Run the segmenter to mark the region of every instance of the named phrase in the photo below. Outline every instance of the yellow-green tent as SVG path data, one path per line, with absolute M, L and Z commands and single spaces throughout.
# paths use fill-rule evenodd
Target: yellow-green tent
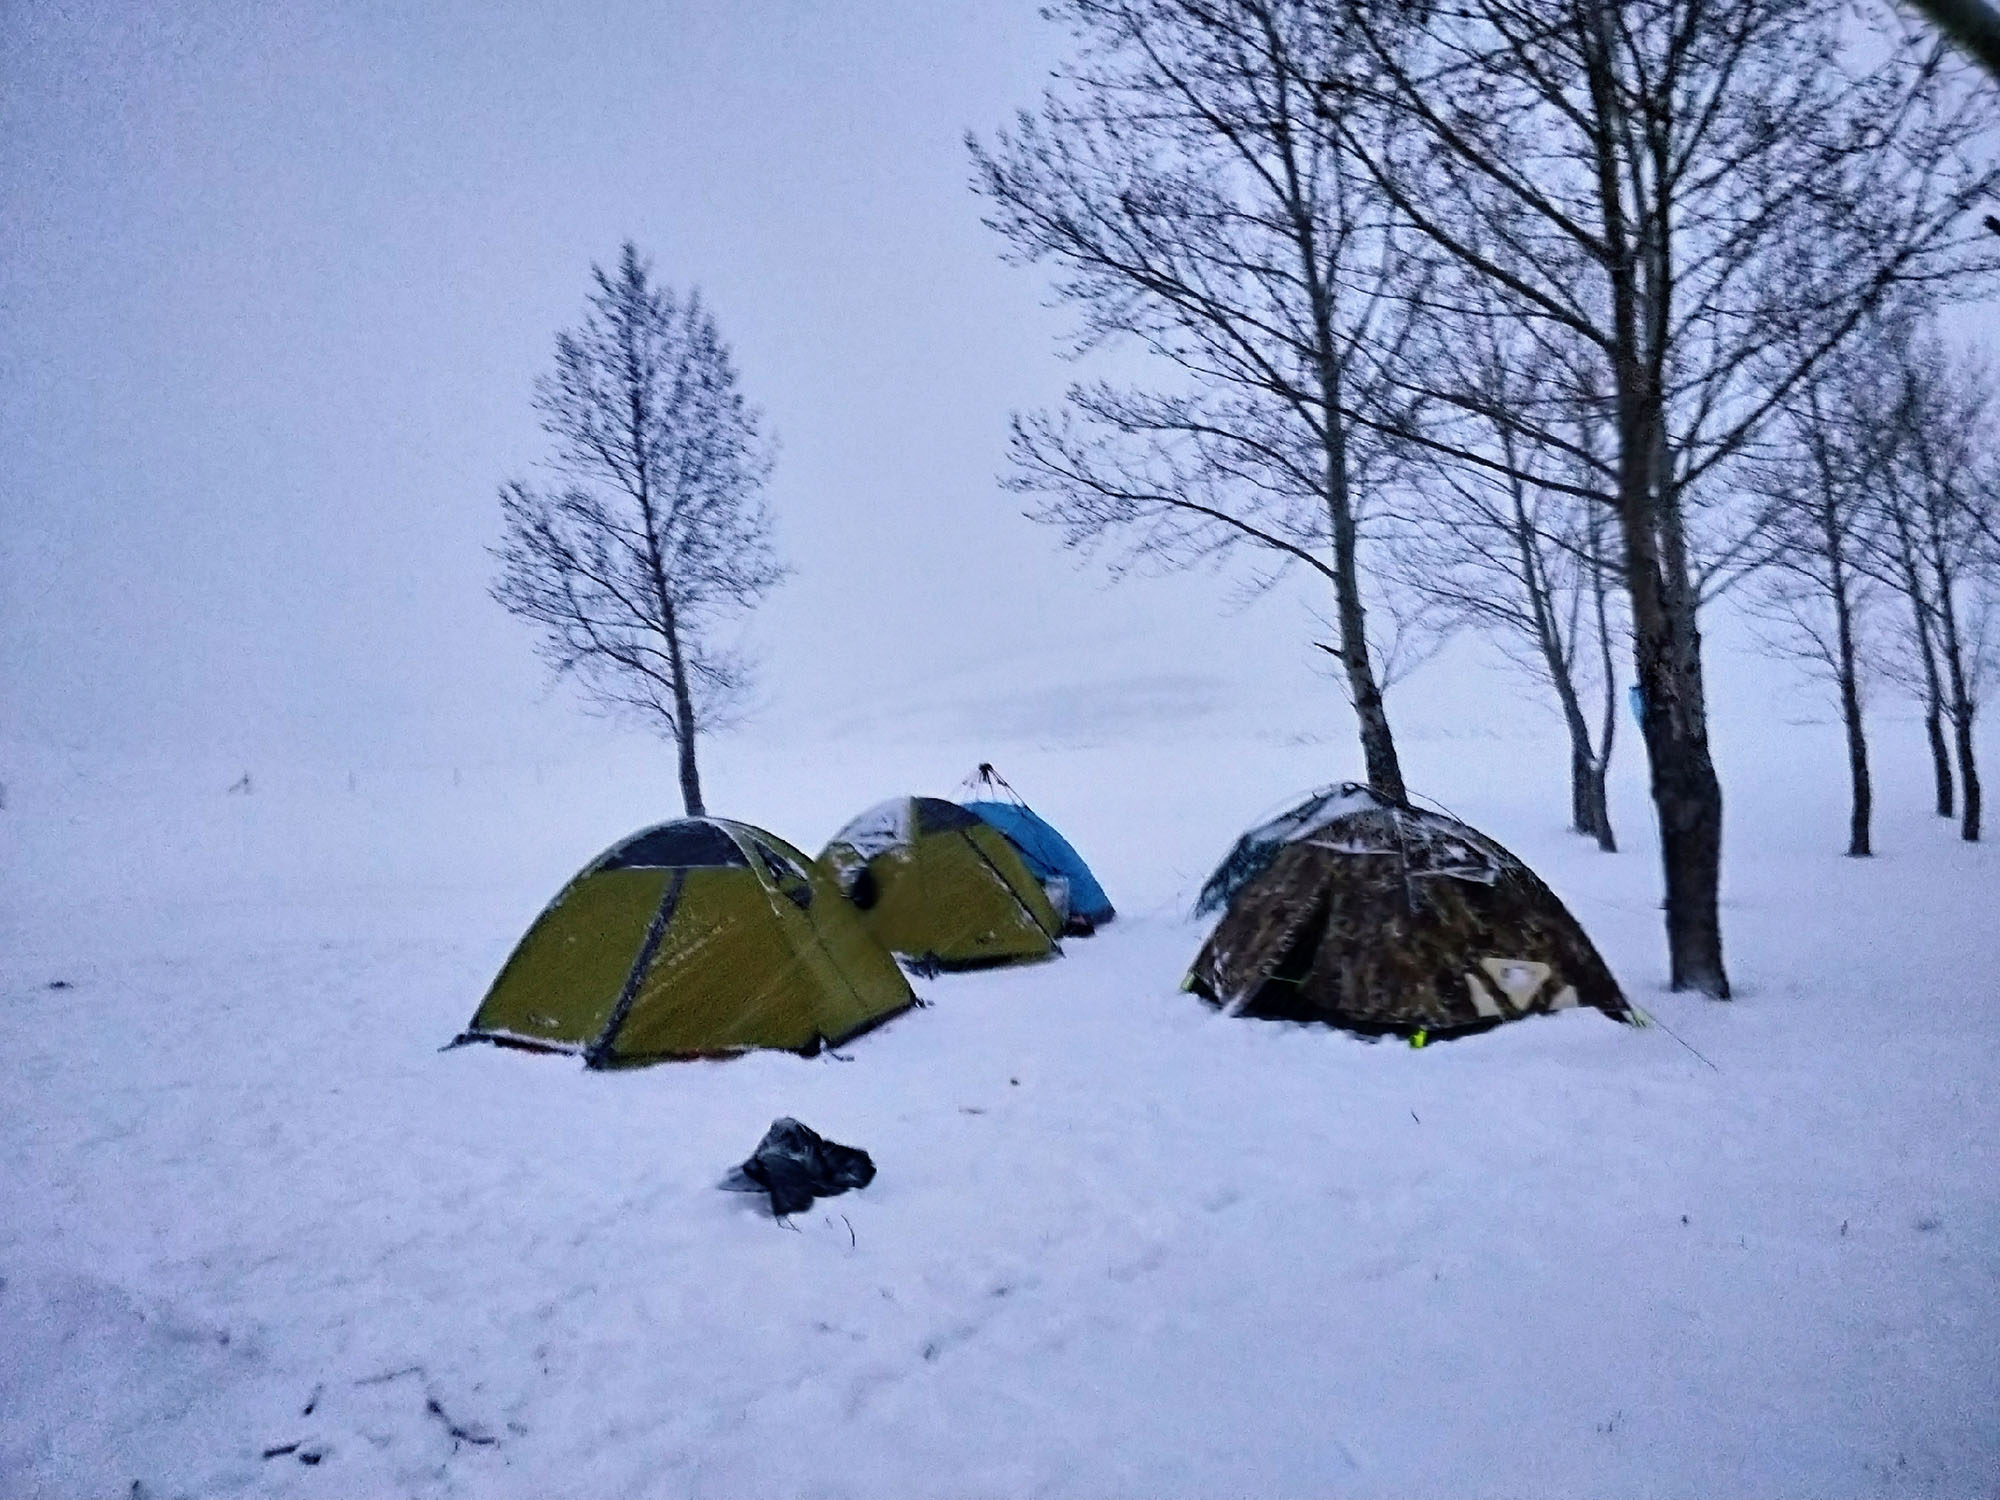
M 459 1041 L 485 1040 L 535 1049 L 579 1053 L 594 1067 L 767 1048 L 812 1052 L 847 1039 L 910 1006 L 915 998 L 895 963 L 865 927 L 828 875 L 793 847 L 761 829 L 720 818 L 676 820 L 640 831 L 600 855 L 565 887 L 523 937 Z
M 870 808 L 839 831 L 820 856 L 872 935 L 892 952 L 927 968 L 964 968 L 1045 958 L 1056 954 L 1061 922 L 1044 891 L 1004 835 L 956 803 L 933 798 L 904 797 Z

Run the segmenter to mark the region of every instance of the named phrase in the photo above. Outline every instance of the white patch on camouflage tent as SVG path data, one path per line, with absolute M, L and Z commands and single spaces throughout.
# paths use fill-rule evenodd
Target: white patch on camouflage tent
M 1498 1004 L 1487 987 L 1476 974 L 1468 972 L 1464 975 L 1474 1008 L 1482 1018 L 1501 1020 L 1506 1019 L 1505 1013 Z
M 1480 965 L 1518 1010 L 1526 1010 L 1535 995 L 1547 981 L 1553 971 L 1548 964 L 1528 960 L 1488 956 L 1480 959 Z

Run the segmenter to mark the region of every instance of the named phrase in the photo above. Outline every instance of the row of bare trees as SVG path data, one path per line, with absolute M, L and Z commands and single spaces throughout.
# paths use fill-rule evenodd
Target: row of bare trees
M 1771 645 L 1806 662 L 1835 687 L 1846 735 L 1851 785 L 1849 855 L 1872 854 L 1872 787 L 1864 710 L 1870 678 L 1910 690 L 1924 708 L 1938 816 L 1958 816 L 1961 838 L 1975 842 L 1981 835 L 1982 803 L 1973 732 L 1984 684 L 2000 664 L 2000 393 L 1987 366 L 1920 329 L 1890 322 L 1873 328 L 1841 364 L 1792 392 L 1750 477 L 1767 540 L 1751 601 Z
M 1837 396 L 1826 375 L 1888 319 L 1984 292 L 1997 263 L 1978 213 L 2000 184 L 1989 146 L 1995 90 L 1917 24 L 1837 0 L 1062 0 L 1049 9 L 1074 35 L 1074 56 L 1038 109 L 970 150 L 990 222 L 1020 260 L 1050 263 L 1079 320 L 1077 354 L 1135 345 L 1146 375 L 1077 383 L 1060 410 L 1016 419 L 1010 480 L 1074 544 L 1179 563 L 1245 552 L 1266 577 L 1299 566 L 1325 580 L 1368 779 L 1398 797 L 1406 792 L 1382 688 L 1383 606 L 1406 600 L 1496 629 L 1551 685 L 1571 731 L 1575 822 L 1611 844 L 1602 786 L 1617 721 L 1614 652 L 1628 642 L 1660 833 L 1672 986 L 1728 996 L 1718 912 L 1723 799 L 1710 751 L 1699 614 L 1705 601 L 1795 553 L 1801 412 Z M 1895 453 L 1844 452 L 1850 483 L 1870 491 L 1912 593 L 1911 626 L 1960 749 L 1959 790 L 1977 818 L 1970 747 L 1978 630 L 1958 592 L 1984 535 L 1977 520 L 1929 523 L 1920 496 L 1970 484 L 1981 450 L 1946 442 L 1938 394 L 1909 393 Z

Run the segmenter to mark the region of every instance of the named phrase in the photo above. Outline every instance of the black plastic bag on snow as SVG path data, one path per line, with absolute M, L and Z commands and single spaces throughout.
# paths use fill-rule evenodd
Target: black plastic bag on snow
M 721 1186 L 733 1191 L 760 1191 L 768 1193 L 773 1213 L 782 1217 L 808 1208 L 816 1197 L 828 1197 L 865 1186 L 875 1177 L 876 1167 L 867 1152 L 827 1140 L 795 1119 L 786 1116 L 773 1122 L 751 1157 L 734 1170 Z

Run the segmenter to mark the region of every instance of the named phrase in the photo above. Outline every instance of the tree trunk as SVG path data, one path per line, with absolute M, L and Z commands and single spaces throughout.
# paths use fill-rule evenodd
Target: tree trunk
M 1939 570 L 1938 622 L 1949 691 L 1948 713 L 1953 725 L 1960 786 L 1962 790 L 1960 835 L 1963 841 L 1978 842 L 1981 833 L 1982 797 L 1976 768 L 1973 732 L 1976 707 L 1969 690 L 1950 574 Z
M 1709 748 L 1696 590 L 1691 582 L 1682 517 L 1665 455 L 1664 411 L 1656 404 L 1652 427 L 1652 491 L 1660 543 L 1648 588 L 1657 580 L 1661 634 L 1652 651 L 1656 680 L 1665 690 L 1667 713 L 1656 715 L 1643 671 L 1640 678 L 1646 703 L 1646 737 L 1654 768 L 1654 797 L 1659 808 L 1666 873 L 1669 947 L 1673 989 L 1691 988 L 1719 1000 L 1730 996 L 1721 950 L 1719 895 L 1723 807 L 1721 789 Z M 1648 382 L 1649 392 L 1660 391 L 1657 371 Z
M 1609 815 L 1607 786 L 1608 764 L 1601 755 L 1595 763 L 1590 789 L 1594 831 L 1600 851 L 1608 853 L 1618 853 L 1618 846 Z
M 1694 989 L 1718 999 L 1728 999 L 1730 991 L 1722 961 L 1719 910 L 1722 799 L 1705 736 L 1681 723 L 1675 680 L 1688 676 L 1677 641 L 1671 636 L 1662 641 L 1640 640 L 1638 672 L 1645 708 L 1645 736 L 1652 768 L 1653 794 L 1660 821 L 1670 963 L 1670 987 L 1675 990 Z
M 1570 782 L 1571 802 L 1571 831 L 1588 836 L 1596 836 L 1597 828 L 1591 791 L 1594 759 L 1577 744 L 1575 727 L 1572 727 Z
M 1330 535 L 1333 545 L 1339 654 L 1359 729 L 1366 774 L 1371 788 L 1399 802 L 1408 800 L 1381 690 L 1369 651 L 1357 560 L 1358 532 L 1353 509 L 1343 411 L 1343 367 L 1335 323 L 1337 253 L 1322 260 L 1317 206 L 1297 159 L 1286 104 L 1278 106 L 1275 139 L 1282 153 L 1284 186 L 1281 195 L 1312 318 L 1312 359 L 1318 387 L 1319 433 Z M 1261 29 L 1282 92 L 1290 75 L 1281 41 L 1267 18 Z
M 1843 582 L 1836 571 L 1834 595 L 1837 623 L 1839 662 L 1839 682 L 1848 753 L 1851 787 L 1850 843 L 1847 853 L 1851 857 L 1871 857 L 1871 830 L 1872 794 L 1856 661 L 1851 628 L 1851 614 Z
M 1674 521 L 1673 497 L 1663 491 L 1658 451 L 1662 413 L 1657 384 L 1632 362 L 1620 371 L 1620 519 L 1632 613 L 1636 674 L 1642 702 L 1642 733 L 1647 749 L 1661 840 L 1671 987 L 1727 1000 L 1730 991 L 1722 956 L 1719 904 L 1723 796 L 1709 751 L 1696 607 Z
M 1611 359 L 1617 415 L 1618 509 L 1631 603 L 1636 667 L 1662 850 L 1671 986 L 1726 1000 L 1730 990 L 1723 964 L 1719 914 L 1722 796 L 1708 747 L 1695 592 L 1687 574 L 1686 548 L 1666 444 L 1664 378 L 1670 287 L 1659 223 L 1630 225 L 1623 196 L 1627 166 L 1617 155 L 1625 121 L 1610 34 L 1615 7 L 1582 6 L 1585 62 L 1593 109 L 1601 127 L 1596 137 L 1598 183 L 1613 329 Z M 1637 284 L 1642 254 L 1647 287 Z
M 1973 733 L 1974 707 L 1968 703 L 1961 712 L 1954 712 L 1954 726 L 1960 778 L 1963 787 L 1961 837 L 1964 841 L 1977 842 L 1981 835 L 1981 789 L 1976 769 Z
M 1601 793 L 1602 775 L 1598 756 L 1591 742 L 1589 729 L 1573 684 L 1566 675 L 1555 683 L 1571 743 L 1571 810 L 1573 831 L 1603 841 L 1607 822 L 1601 817 Z
M 1872 795 L 1853 630 L 1853 609 L 1844 561 L 1846 541 L 1836 504 L 1830 498 L 1820 509 L 1820 527 L 1828 568 L 1829 592 L 1835 613 L 1838 680 L 1850 767 L 1851 799 L 1849 857 L 1871 857 Z
M 675 616 L 670 602 L 666 605 L 664 620 L 670 662 L 675 705 L 674 728 L 678 752 L 679 782 L 686 817 L 702 817 L 706 815 L 696 760 L 697 725 Z
M 1943 728 L 1943 691 L 1925 592 L 1906 515 L 1899 503 L 1890 510 L 1897 532 L 1903 591 L 1912 608 L 1914 629 L 1924 678 L 1926 728 L 1932 758 L 1936 815 L 1945 819 L 1954 816 L 1955 796 L 1951 758 Z
M 1357 561 L 1357 536 L 1346 469 L 1345 435 L 1340 425 L 1338 383 L 1330 369 L 1322 377 L 1329 518 L 1335 553 L 1336 608 L 1341 662 L 1358 723 L 1368 781 L 1375 790 L 1399 802 L 1408 799 L 1381 691 L 1369 654 Z M 1330 325 L 1323 341 L 1331 357 Z
M 1697 637 L 1687 622 L 1669 619 L 1648 579 L 1634 590 L 1635 662 L 1643 705 L 1643 728 L 1652 774 L 1652 790 L 1659 818 L 1665 886 L 1671 989 L 1694 989 L 1717 999 L 1728 999 L 1730 991 L 1722 959 L 1719 909 L 1722 797 L 1698 708 L 1687 699 L 1701 692 Z
M 1633 618 L 1635 665 L 1642 703 L 1642 733 L 1647 748 L 1661 840 L 1671 987 L 1727 1000 L 1730 991 L 1722 956 L 1719 907 L 1723 798 L 1709 750 L 1694 594 L 1685 577 L 1668 578 L 1669 569 L 1685 566 L 1678 547 L 1669 546 L 1665 558 L 1653 517 L 1671 522 L 1671 497 L 1656 493 L 1660 412 L 1656 385 L 1628 366 L 1621 381 L 1620 513 Z
M 1935 814 L 1942 818 L 1952 818 L 1955 810 L 1955 787 L 1950 752 L 1942 725 L 1943 714 L 1939 691 L 1934 686 L 1927 692 L 1925 721 L 1931 753 L 1935 795 Z
M 1571 668 L 1577 646 L 1574 624 L 1566 650 L 1542 563 L 1535 526 L 1528 512 L 1522 481 L 1510 480 L 1512 535 L 1537 647 L 1542 657 L 1543 669 L 1558 698 L 1571 744 L 1571 830 L 1587 836 L 1599 836 L 1598 804 L 1591 794 L 1597 760 Z M 1514 457 L 1509 436 L 1503 432 L 1502 444 L 1511 465 Z
M 1593 519 L 1591 538 L 1591 571 L 1604 699 L 1592 791 L 1596 814 L 1596 829 L 1600 850 L 1616 854 L 1618 847 L 1608 809 L 1608 773 L 1615 743 L 1618 709 L 1618 691 L 1607 605 L 1599 523 Z

